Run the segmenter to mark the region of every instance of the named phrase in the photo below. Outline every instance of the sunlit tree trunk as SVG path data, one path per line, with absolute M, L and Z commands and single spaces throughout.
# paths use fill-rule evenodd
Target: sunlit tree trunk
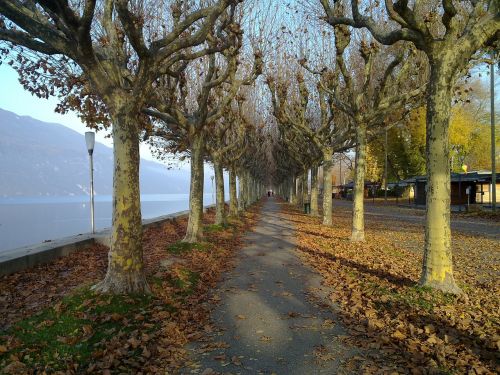
M 333 153 L 330 148 L 325 148 L 323 151 L 323 225 L 332 226 L 332 175 L 333 159 L 332 161 Z
M 302 178 L 302 202 L 305 203 L 309 201 L 308 181 L 308 170 L 306 170 L 303 175 Z
M 351 241 L 364 241 L 365 238 L 364 233 L 364 193 L 365 173 L 366 143 L 366 126 L 363 124 L 358 124 L 356 128 L 356 142 L 355 169 L 354 184 L 353 199 L 352 222 L 352 226 Z
M 149 289 L 144 272 L 142 241 L 142 226 L 139 181 L 139 169 L 140 157 L 139 150 L 138 125 L 135 115 L 139 111 L 129 110 L 126 103 L 120 103 L 124 99 L 120 98 L 115 100 L 115 108 L 124 108 L 116 113 L 111 112 L 113 141 L 114 166 L 113 185 L 113 208 L 111 242 L 108 258 L 108 267 L 105 279 L 93 287 L 95 291 L 116 294 L 129 293 L 148 293 Z
M 251 205 L 252 205 L 252 177 L 251 177 L 249 172 L 245 172 L 246 176 L 245 180 L 246 184 L 245 189 L 245 206 L 247 207 Z
M 203 139 L 201 134 L 195 134 L 193 137 L 191 147 L 191 171 L 190 188 L 189 211 L 189 216 L 186 234 L 182 242 L 194 243 L 199 241 L 202 238 L 203 232 L 202 220 L 203 216 L 203 194 L 204 176 L 203 159 L 204 147 Z
M 296 181 L 297 187 L 297 205 L 300 209 L 303 205 L 303 179 L 302 175 L 298 177 Z
M 257 184 L 255 179 L 253 177 L 251 180 L 251 198 L 252 204 L 256 202 L 257 192 Z
M 318 202 L 319 188 L 318 181 L 319 183 L 318 174 L 318 168 L 319 167 L 315 166 L 311 168 L 311 215 L 316 216 L 320 215 L 319 214 L 319 206 Z
M 291 180 L 290 189 L 290 202 L 291 204 L 295 204 L 297 203 L 296 184 L 296 179 L 294 175 Z
M 234 217 L 238 216 L 238 206 L 237 191 L 236 178 L 236 174 L 233 167 L 231 167 L 229 171 L 229 179 L 230 201 L 230 205 L 229 209 L 230 215 Z
M 240 212 L 244 211 L 246 207 L 245 198 L 245 191 L 244 191 L 246 183 L 245 180 L 245 174 L 244 172 L 239 175 L 239 190 L 238 205 L 238 209 Z
M 252 183 L 250 174 L 247 171 L 246 173 L 246 177 L 245 182 L 246 180 L 245 193 L 246 198 L 245 196 L 246 207 L 250 206 L 252 205 L 251 190 L 251 183 Z
M 221 163 L 214 157 L 215 182 L 216 186 L 216 213 L 215 224 L 220 225 L 227 225 L 227 218 L 225 210 L 225 200 L 224 181 L 223 168 Z
M 449 157 L 449 138 L 448 134 L 452 91 L 449 68 L 449 64 L 445 61 L 431 61 L 431 74 L 429 82 L 427 108 L 426 131 L 427 171 L 428 182 L 426 188 L 426 212 L 427 218 L 425 226 L 425 245 L 422 274 L 420 284 L 451 293 L 461 293 L 460 289 L 456 284 L 453 276 L 450 223 L 450 180 Z

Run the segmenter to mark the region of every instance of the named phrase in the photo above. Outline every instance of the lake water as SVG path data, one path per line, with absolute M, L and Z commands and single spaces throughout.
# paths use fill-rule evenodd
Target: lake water
M 90 221 L 90 208 L 88 196 L 69 196 L 67 197 L 16 197 L 0 198 L 0 251 L 6 250 L 28 245 L 37 244 L 47 240 L 52 240 L 67 236 L 91 232 Z M 147 219 L 181 211 L 187 210 L 189 194 L 159 194 L 141 196 L 142 218 Z M 95 196 L 95 220 L 96 230 L 107 228 L 111 227 L 112 201 L 112 196 Z M 213 201 L 212 193 L 204 194 L 204 205 L 211 205 Z

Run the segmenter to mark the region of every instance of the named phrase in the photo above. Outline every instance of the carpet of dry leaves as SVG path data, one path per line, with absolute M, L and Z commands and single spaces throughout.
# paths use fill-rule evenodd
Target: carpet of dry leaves
M 453 232 L 453 247 L 455 275 L 461 288 L 466 292 L 466 296 L 456 297 L 421 288 L 417 284 L 420 274 L 424 236 L 422 225 L 388 218 L 367 218 L 366 243 L 350 243 L 350 211 L 334 211 L 334 227 L 321 226 L 320 219 L 300 213 L 292 207 L 284 205 L 288 218 L 296 223 L 299 254 L 303 259 L 321 273 L 324 278 L 324 283 L 332 288 L 330 297 L 337 307 L 337 312 L 349 329 L 351 335 L 345 342 L 369 349 L 367 357 L 356 359 L 363 373 L 460 374 L 491 374 L 500 373 L 500 325 L 499 314 L 500 284 L 499 280 L 500 262 L 500 243 L 495 240 Z
M 66 374 L 81 373 L 139 373 L 148 374 L 167 373 L 183 365 L 187 355 L 184 345 L 212 330 L 209 320 L 210 301 L 209 290 L 214 288 L 224 272 L 233 266 L 233 254 L 241 247 L 243 234 L 255 224 L 260 207 L 257 203 L 238 219 L 231 220 L 230 226 L 224 230 L 210 230 L 206 232 L 203 251 L 188 251 L 176 254 L 167 251 L 168 246 L 182 239 L 188 221 L 185 217 L 144 230 L 144 252 L 147 276 L 154 295 L 145 301 L 127 297 L 119 303 L 130 304 L 130 310 L 136 314 L 131 317 L 126 304 L 125 313 L 96 313 L 98 307 L 103 311 L 112 311 L 113 299 L 94 295 L 87 288 L 104 277 L 107 263 L 107 248 L 99 245 L 84 249 L 50 263 L 0 278 L 0 373 L 37 374 L 52 373 Z M 119 328 L 96 344 L 91 356 L 82 363 L 75 357 L 61 357 L 57 364 L 43 363 L 44 349 L 37 344 L 31 347 L 19 340 L 12 330 L 18 324 L 49 311 L 58 318 L 68 308 L 63 299 L 81 292 L 82 288 L 87 291 L 82 294 L 83 301 L 78 301 L 77 318 L 87 319 L 91 323 L 80 327 L 68 337 L 58 337 L 57 341 L 71 346 L 103 333 L 94 331 L 93 323 L 102 327 L 107 321 L 117 323 Z M 203 219 L 208 226 L 214 219 L 214 213 L 209 211 Z M 38 327 L 62 323 L 57 321 L 41 321 Z M 60 368 L 55 373 L 53 366 Z M 192 275 L 197 277 L 190 281 Z

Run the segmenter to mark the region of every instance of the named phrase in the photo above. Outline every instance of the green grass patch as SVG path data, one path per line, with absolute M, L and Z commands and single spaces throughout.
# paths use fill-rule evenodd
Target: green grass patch
M 179 296 L 187 296 L 193 294 L 194 291 L 200 279 L 200 273 L 186 269 L 182 269 L 177 272 L 175 276 L 172 277 L 170 281 L 172 286 L 176 287 L 176 288 L 180 289 Z
M 105 347 L 105 342 L 120 333 L 127 333 L 137 329 L 141 329 L 142 321 L 148 321 L 153 306 L 158 306 L 158 301 L 151 296 L 123 296 L 101 295 L 95 294 L 87 288 L 80 290 L 64 299 L 59 303 L 13 325 L 6 331 L 0 332 L 0 345 L 5 345 L 8 351 L 0 355 L 0 370 L 8 363 L 11 355 L 16 355 L 28 368 L 37 369 L 47 368 L 54 371 L 66 369 L 67 363 L 78 362 L 81 368 L 85 368 L 90 362 L 92 358 L 92 353 Z M 7 337 L 13 338 L 16 344 L 8 348 Z M 136 315 L 141 315 L 145 319 L 136 319 Z M 172 311 L 173 309 L 163 305 L 166 310 Z M 155 328 L 151 327 L 146 330 L 149 332 Z
M 387 253 L 396 257 L 401 258 L 406 256 L 403 252 L 398 249 L 394 247 L 382 247 L 382 250 Z
M 204 231 L 208 233 L 220 232 L 225 230 L 229 228 L 230 226 L 230 224 L 221 225 L 219 224 L 210 224 L 204 226 Z
M 386 296 L 392 301 L 398 302 L 410 306 L 420 307 L 430 312 L 435 306 L 440 305 L 453 303 L 454 299 L 454 296 L 446 294 L 433 290 L 432 288 L 415 285 L 411 287 L 398 290 L 391 289 L 375 283 L 366 283 L 367 287 L 373 290 L 374 294 L 378 296 Z
M 188 243 L 179 241 L 172 244 L 171 244 L 166 248 L 169 253 L 176 255 L 180 255 L 184 253 L 196 250 L 197 251 L 205 251 L 209 249 L 210 245 L 207 243 Z

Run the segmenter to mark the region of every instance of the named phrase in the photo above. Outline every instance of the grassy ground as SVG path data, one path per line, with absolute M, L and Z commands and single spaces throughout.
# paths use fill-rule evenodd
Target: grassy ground
M 299 251 L 304 260 L 310 264 L 322 274 L 325 284 L 333 288 L 330 297 L 336 305 L 338 313 L 349 328 L 352 336 L 345 338 L 347 343 L 374 350 L 373 355 L 358 359 L 364 373 L 407 373 L 418 374 L 443 373 L 491 374 L 500 372 L 500 317 L 499 312 L 500 298 L 500 245 L 498 241 L 478 236 L 470 236 L 458 233 L 453 233 L 453 248 L 456 279 L 467 296 L 455 297 L 418 286 L 422 258 L 423 240 L 423 228 L 419 223 L 402 222 L 395 219 L 367 216 L 366 243 L 350 243 L 350 212 L 334 212 L 334 226 L 329 228 L 321 225 L 319 219 L 310 217 L 286 206 L 290 218 L 296 222 Z
M 172 371 L 183 363 L 186 357 L 185 344 L 200 337 L 211 328 L 208 319 L 209 292 L 217 283 L 222 273 L 232 266 L 231 257 L 241 244 L 241 236 L 255 222 L 258 209 L 258 204 L 240 219 L 232 220 L 227 228 L 207 230 L 203 243 L 187 245 L 179 242 L 185 232 L 186 220 L 182 219 L 167 223 L 159 227 L 147 229 L 144 235 L 144 249 L 147 277 L 153 293 L 149 296 L 121 296 L 95 295 L 89 287 L 101 278 L 105 271 L 107 249 L 101 246 L 73 254 L 48 265 L 38 267 L 0 278 L 0 294 L 2 321 L 0 332 L 0 373 L 15 374 L 53 373 L 57 371 L 61 373 L 162 373 Z M 213 212 L 205 215 L 205 226 L 212 229 Z

